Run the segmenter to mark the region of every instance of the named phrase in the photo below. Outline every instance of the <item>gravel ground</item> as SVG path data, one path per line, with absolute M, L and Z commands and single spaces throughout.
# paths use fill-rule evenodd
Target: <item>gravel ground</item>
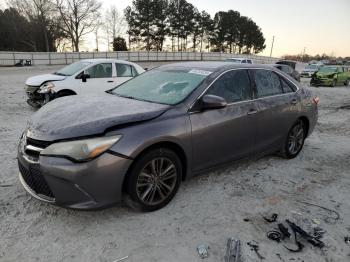
M 92 261 L 111 262 L 128 255 L 127 261 L 201 261 L 198 257 L 196 250 L 197 245 L 202 243 L 210 245 L 208 258 L 202 261 L 223 261 L 228 237 L 239 238 L 242 243 L 243 261 L 260 261 L 255 252 L 251 250 L 246 243 L 253 240 L 259 243 L 260 253 L 267 261 L 314 261 L 341 262 L 350 260 L 350 245 L 344 242 L 344 237 L 350 234 L 349 170 L 350 166 L 350 88 L 341 87 L 333 88 L 311 88 L 320 98 L 319 122 L 313 134 L 307 139 L 304 149 L 296 159 L 287 161 L 276 156 L 269 156 L 259 159 L 254 159 L 237 164 L 206 174 L 183 183 L 177 195 L 169 205 L 161 210 L 151 213 L 139 213 L 124 207 L 116 207 L 101 211 L 90 212 L 74 211 L 57 207 L 35 200 L 24 191 L 17 177 L 16 149 L 20 134 L 24 130 L 27 120 L 35 111 L 25 104 L 23 84 L 28 76 L 54 71 L 54 67 L 34 67 L 30 68 L 0 68 L 0 146 L 1 150 L 0 195 L 0 261 Z M 283 245 L 295 248 L 294 242 L 290 240 L 283 243 L 276 243 L 266 238 L 266 232 L 277 226 L 266 222 L 261 218 L 278 212 L 280 221 L 289 218 L 308 231 L 317 226 L 326 230 L 323 240 L 327 246 L 321 250 L 303 242 L 306 248 L 300 253 L 292 253 L 286 250 Z M 324 206 L 336 211 L 340 214 L 340 219 L 334 220 L 335 214 L 319 208 L 300 203 L 300 200 Z M 303 80 L 303 85 L 308 85 L 307 80 Z

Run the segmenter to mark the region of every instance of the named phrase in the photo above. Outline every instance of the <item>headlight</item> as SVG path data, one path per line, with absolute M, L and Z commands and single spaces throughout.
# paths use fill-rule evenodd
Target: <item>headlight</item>
M 121 134 L 116 136 L 104 137 L 88 139 L 73 141 L 65 142 L 61 142 L 53 144 L 48 147 L 41 152 L 41 155 L 52 156 L 64 156 L 73 159 L 77 161 L 88 161 L 100 155 L 106 151 L 117 142 L 121 139 Z
M 52 91 L 55 86 L 52 82 L 48 82 L 44 84 L 43 84 L 40 88 L 38 92 L 39 93 L 48 93 L 52 92 Z

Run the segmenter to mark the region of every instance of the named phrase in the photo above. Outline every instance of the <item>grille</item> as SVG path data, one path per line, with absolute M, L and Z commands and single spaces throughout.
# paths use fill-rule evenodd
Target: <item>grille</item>
M 36 194 L 40 194 L 46 196 L 50 198 L 54 198 L 54 196 L 51 190 L 46 181 L 42 175 L 39 169 L 40 168 L 30 166 L 29 170 L 23 166 L 19 161 L 18 163 L 20 172 L 25 182 Z
M 37 147 L 45 149 L 43 148 L 45 148 L 52 144 L 53 143 L 45 141 L 37 140 L 33 139 L 29 137 L 27 137 L 27 143 L 28 145 L 32 145 Z
M 27 137 L 26 140 L 26 146 L 33 146 L 36 148 L 44 149 L 53 143 L 49 142 L 37 140 Z M 25 153 L 30 156 L 35 160 L 37 160 L 39 159 L 40 151 L 42 150 L 30 150 L 29 148 L 25 147 Z

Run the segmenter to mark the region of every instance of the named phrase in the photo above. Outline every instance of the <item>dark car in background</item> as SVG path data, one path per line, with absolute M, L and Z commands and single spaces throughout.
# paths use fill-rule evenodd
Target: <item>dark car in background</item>
M 349 67 L 345 66 L 324 66 L 319 69 L 319 71 L 312 75 L 312 77 L 310 83 L 311 86 L 329 86 L 334 87 L 338 85 L 342 85 L 349 86 L 350 84 L 350 74 Z
M 273 66 L 285 73 L 292 77 L 293 78 L 297 81 L 300 82 L 300 74 L 294 69 L 290 66 L 289 65 L 279 64 L 273 64 L 275 65 L 271 65 Z
M 226 163 L 255 155 L 268 154 L 278 152 L 287 159 L 295 158 L 302 149 L 306 137 L 312 132 L 317 121 L 318 112 L 317 107 L 318 99 L 313 97 L 310 91 L 303 88 L 293 79 L 273 67 L 258 65 L 246 65 L 223 62 L 189 62 L 165 65 L 142 74 L 101 96 L 74 96 L 57 99 L 43 107 L 34 114 L 20 140 L 18 151 L 19 178 L 25 189 L 33 196 L 43 201 L 70 208 L 81 209 L 93 209 L 106 207 L 121 201 L 124 194 L 129 195 L 132 204 L 145 211 L 153 211 L 165 206 L 175 195 L 182 181 Z
M 287 65 L 291 67 L 295 70 L 296 68 L 297 61 L 289 60 L 281 60 L 277 62 L 276 63 L 276 64 L 285 65 Z

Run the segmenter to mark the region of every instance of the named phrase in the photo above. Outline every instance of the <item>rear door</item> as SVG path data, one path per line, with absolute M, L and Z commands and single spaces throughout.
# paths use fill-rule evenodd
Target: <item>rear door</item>
M 252 76 L 254 79 L 255 95 L 257 99 L 258 106 L 257 121 L 257 139 L 255 145 L 255 151 L 260 152 L 269 151 L 279 147 L 284 143 L 285 138 L 297 114 L 297 107 L 300 100 L 299 96 L 294 92 L 296 88 L 286 79 L 273 71 L 262 69 L 252 70 Z
M 195 172 L 200 171 L 221 163 L 247 156 L 252 152 L 256 128 L 256 119 L 255 114 L 257 111 L 256 102 L 252 100 L 252 91 L 250 79 L 247 70 L 233 70 L 225 73 L 213 83 L 205 93 L 222 97 L 227 101 L 228 105 L 224 108 L 189 113 L 192 126 L 193 164 L 193 169 Z
M 117 76 L 116 82 L 116 86 L 120 85 L 120 84 L 125 82 L 138 75 L 137 71 L 136 70 L 132 65 L 121 63 L 115 63 L 116 72 Z
M 344 67 L 338 67 L 337 72 L 338 76 L 337 80 L 338 84 L 344 84 L 346 82 L 347 78 L 347 74 L 344 69 Z

